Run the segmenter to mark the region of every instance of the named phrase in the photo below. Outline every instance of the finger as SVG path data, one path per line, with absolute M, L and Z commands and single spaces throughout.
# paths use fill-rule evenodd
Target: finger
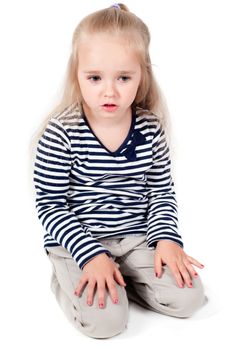
M 195 277 L 195 279 L 198 275 L 197 273 L 187 258 L 185 261 L 184 259 L 184 263 L 188 271 L 191 276 L 191 277 Z
M 116 267 L 115 270 L 114 275 L 115 279 L 118 283 L 119 284 L 124 287 L 126 286 L 126 284 L 122 275 L 119 269 Z
M 86 285 L 88 280 L 86 279 L 88 278 L 81 278 L 79 281 L 79 282 L 74 292 L 75 295 L 80 296 L 81 296 L 82 293 Z
M 155 252 L 154 261 L 154 272 L 156 276 L 156 277 L 160 278 L 162 273 L 162 262 L 161 257 L 157 254 Z
M 194 287 L 193 286 L 190 273 L 189 272 L 186 267 L 186 265 L 182 262 L 178 262 L 180 263 L 177 263 L 178 268 L 181 274 L 183 280 L 187 285 L 190 288 Z
M 200 268 L 204 268 L 204 265 L 202 264 L 198 261 L 192 257 L 187 255 L 187 257 L 190 263 Z
M 107 286 L 113 303 L 116 304 L 117 304 L 119 300 L 116 286 L 115 282 L 112 278 L 105 281 L 107 282 Z
M 177 265 L 175 264 L 171 264 L 169 267 L 176 281 L 178 286 L 181 288 L 185 287 L 184 286 L 184 283 L 181 275 Z
M 105 304 L 105 280 L 102 280 L 102 279 L 97 282 L 98 296 L 98 303 L 100 308 L 103 308 Z
M 94 296 L 94 292 L 95 288 L 96 280 L 92 279 L 93 280 L 89 281 L 88 286 L 87 296 L 87 300 L 86 300 L 88 305 L 92 305 Z

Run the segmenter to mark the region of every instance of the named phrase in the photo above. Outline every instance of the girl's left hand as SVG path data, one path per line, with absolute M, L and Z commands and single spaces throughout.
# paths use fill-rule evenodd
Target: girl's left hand
M 154 262 L 155 273 L 157 277 L 161 277 L 162 273 L 162 264 L 167 264 L 174 276 L 176 280 L 179 287 L 183 288 L 185 282 L 190 289 L 193 286 L 191 281 L 192 277 L 197 277 L 198 275 L 192 265 L 192 264 L 202 269 L 204 266 L 199 262 L 193 258 L 187 255 L 179 245 L 171 241 L 167 240 L 160 240 L 157 244 L 155 251 Z

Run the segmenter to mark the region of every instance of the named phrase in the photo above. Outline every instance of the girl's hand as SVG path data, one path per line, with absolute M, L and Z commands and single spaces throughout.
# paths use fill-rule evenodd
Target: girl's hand
M 111 258 L 105 253 L 101 253 L 89 261 L 83 268 L 83 273 L 78 285 L 75 290 L 75 295 L 80 296 L 87 284 L 87 299 L 86 301 L 88 305 L 92 305 L 94 297 L 95 286 L 97 287 L 98 297 L 98 303 L 100 308 L 103 308 L 105 304 L 105 290 L 107 286 L 111 296 L 113 303 L 117 304 L 119 301 L 116 285 L 116 282 L 125 288 L 126 284 L 121 273 L 119 269 L 119 265 Z
M 179 245 L 171 241 L 167 240 L 160 240 L 157 244 L 155 251 L 154 263 L 155 273 L 157 277 L 161 277 L 162 273 L 162 264 L 167 264 L 174 276 L 176 280 L 179 287 L 183 288 L 185 282 L 188 287 L 192 288 L 192 277 L 197 277 L 198 275 L 194 268 L 193 268 L 192 264 L 200 268 L 204 267 L 202 264 L 193 258 L 187 255 Z

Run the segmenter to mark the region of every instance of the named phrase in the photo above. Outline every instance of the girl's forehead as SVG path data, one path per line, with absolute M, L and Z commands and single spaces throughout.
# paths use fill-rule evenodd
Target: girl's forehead
M 80 48 L 78 53 L 79 61 L 79 68 L 86 70 L 86 67 L 93 69 L 107 70 L 110 69 L 119 69 L 128 70 L 137 69 L 137 66 L 139 66 L 139 62 L 133 50 L 125 50 L 124 45 L 115 45 L 112 43 L 108 43 L 99 45 L 95 42 L 91 45 L 83 45 L 81 50 Z
M 125 33 L 105 32 L 97 32 L 95 33 L 85 33 L 81 35 L 80 42 L 80 46 L 83 45 L 92 45 L 96 43 L 100 44 L 123 45 L 127 47 L 129 47 L 129 43 L 133 43 L 133 39 Z
M 78 64 L 78 69 L 86 71 L 94 70 L 107 71 L 118 70 L 137 71 L 140 66 L 140 59 L 135 49 L 133 42 L 129 43 L 127 38 L 121 35 L 113 33 L 95 33 L 83 36 L 79 46 L 77 54 L 79 63 Z
M 116 56 L 120 57 L 125 60 L 126 58 L 131 59 L 132 56 L 135 56 L 136 51 L 134 46 L 129 43 L 127 39 L 117 35 L 111 35 L 107 33 L 101 34 L 102 33 L 97 33 L 92 36 L 85 35 L 80 42 L 78 49 L 78 56 L 84 56 L 86 60 L 88 57 L 92 59 L 101 57 L 103 58 L 109 56 Z

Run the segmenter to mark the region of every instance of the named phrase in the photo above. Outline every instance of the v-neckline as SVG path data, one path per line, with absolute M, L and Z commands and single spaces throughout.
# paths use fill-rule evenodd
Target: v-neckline
M 136 114 L 134 110 L 132 108 L 132 113 L 131 124 L 128 133 L 126 137 L 122 143 L 118 148 L 116 151 L 110 151 L 101 141 L 96 135 L 93 130 L 89 123 L 89 122 L 84 112 L 82 113 L 82 117 L 84 120 L 87 126 L 94 137 L 97 141 L 110 155 L 115 156 L 119 155 L 122 150 L 123 149 L 124 149 L 131 137 L 133 133 L 135 128 Z

